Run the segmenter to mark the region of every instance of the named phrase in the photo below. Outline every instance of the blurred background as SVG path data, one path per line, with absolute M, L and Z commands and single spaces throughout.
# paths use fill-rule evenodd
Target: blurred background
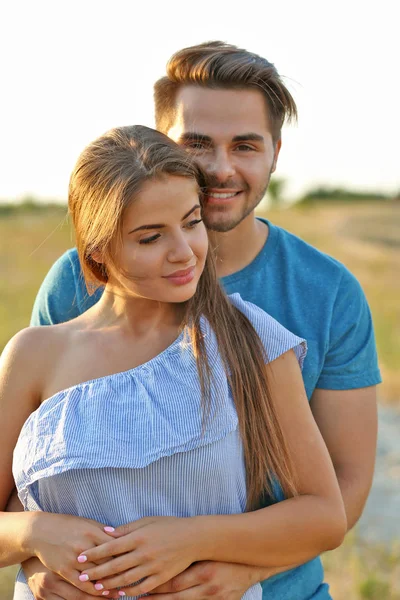
M 382 0 L 374 5 L 355 1 L 285 3 L 255 2 L 245 8 L 243 3 L 205 0 L 197 7 L 181 0 L 138 7 L 133 1 L 114 0 L 112 4 L 89 0 L 14 2 L 0 6 L 1 105 L 0 186 L 0 352 L 10 337 L 29 323 L 32 305 L 41 281 L 54 261 L 74 243 L 65 205 L 69 174 L 80 151 L 89 142 L 112 126 L 140 123 L 153 126 L 152 84 L 163 74 L 168 57 L 178 48 L 217 38 L 253 50 L 275 63 L 299 106 L 299 123 L 283 130 L 283 145 L 276 173 L 259 213 L 343 262 L 361 281 L 373 314 L 383 381 L 379 389 L 379 441 L 374 485 L 362 519 L 341 548 L 323 557 L 334 600 L 400 600 L 400 356 L 400 184 L 398 140 L 400 133 L 397 23 L 395 1 Z M 12 599 L 14 568 L 0 570 L 0 598 Z

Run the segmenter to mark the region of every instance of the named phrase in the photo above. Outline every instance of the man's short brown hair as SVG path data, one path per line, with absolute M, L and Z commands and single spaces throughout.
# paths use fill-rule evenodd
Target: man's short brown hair
M 295 101 L 286 87 L 274 65 L 260 56 L 237 47 L 220 41 L 212 41 L 179 50 L 170 59 L 167 64 L 167 74 L 156 82 L 154 88 L 155 116 L 157 130 L 167 133 L 174 123 L 176 116 L 176 96 L 181 87 L 187 85 L 195 85 L 212 89 L 256 89 L 262 92 L 266 101 L 271 132 L 274 142 L 279 139 L 282 126 L 285 120 L 297 119 L 297 111 Z

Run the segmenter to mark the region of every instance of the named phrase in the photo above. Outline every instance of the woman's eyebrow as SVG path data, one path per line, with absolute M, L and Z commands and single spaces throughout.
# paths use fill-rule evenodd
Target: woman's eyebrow
M 183 221 L 184 220 L 191 214 L 196 210 L 200 208 L 201 208 L 200 204 L 195 204 L 192 209 L 187 212 L 182 218 L 181 220 Z
M 158 229 L 163 228 L 166 226 L 163 224 L 149 224 L 147 225 L 143 225 L 136 228 L 128 232 L 128 235 L 134 232 L 141 230 Z
M 138 227 L 128 232 L 128 235 L 132 233 L 141 230 L 143 230 L 160 229 L 165 227 L 167 225 L 163 224 L 147 224 Z M 185 220 L 192 213 L 199 208 L 201 208 L 200 204 L 196 204 L 182 217 L 181 221 Z

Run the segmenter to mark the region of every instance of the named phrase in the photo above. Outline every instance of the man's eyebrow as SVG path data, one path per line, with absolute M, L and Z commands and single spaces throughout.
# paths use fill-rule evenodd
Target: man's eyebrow
M 186 142 L 201 142 L 214 143 L 211 137 L 207 135 L 196 132 L 185 132 L 178 138 L 178 143 L 184 144 Z M 252 141 L 263 142 L 265 141 L 263 136 L 254 132 L 250 132 L 238 135 L 237 135 L 232 138 L 232 142 L 241 142 Z
M 160 229 L 165 227 L 165 225 L 163 224 L 147 224 L 138 227 L 128 232 L 128 235 L 137 231 L 143 230 Z M 185 220 L 186 218 L 196 210 L 200 208 L 201 208 L 200 204 L 196 204 L 182 217 L 181 221 Z
M 235 142 L 255 141 L 264 142 L 264 137 L 261 135 L 256 133 L 250 132 L 249 133 L 241 134 L 233 137 L 232 141 Z
M 186 132 L 181 134 L 178 140 L 178 143 L 184 143 L 190 141 L 198 141 L 212 143 L 212 138 L 209 136 L 196 132 Z

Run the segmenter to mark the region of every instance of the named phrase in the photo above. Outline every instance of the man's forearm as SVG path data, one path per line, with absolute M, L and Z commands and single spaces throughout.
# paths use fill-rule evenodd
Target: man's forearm
M 249 567 L 253 570 L 254 576 L 254 582 L 252 583 L 257 583 L 265 580 L 275 575 L 295 568 L 301 565 L 299 564 L 290 565 L 278 567 Z
M 347 531 L 350 531 L 355 525 L 361 516 L 372 484 L 372 477 L 370 482 L 360 482 L 356 475 L 356 474 L 351 473 L 349 469 L 344 468 L 342 469 L 336 469 L 336 473 L 342 496 L 347 519 Z

